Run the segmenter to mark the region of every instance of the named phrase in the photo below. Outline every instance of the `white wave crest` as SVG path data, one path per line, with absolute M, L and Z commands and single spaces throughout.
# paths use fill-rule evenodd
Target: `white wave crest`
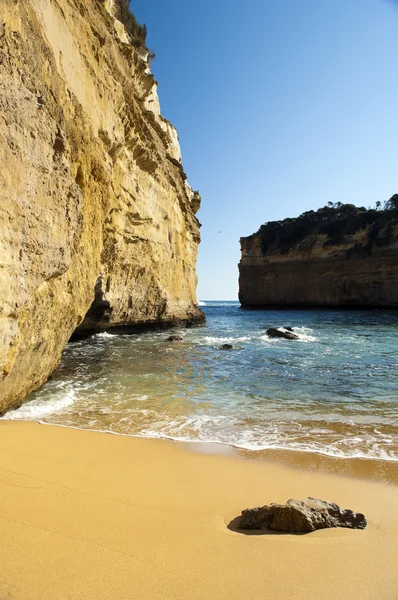
M 113 334 L 106 332 L 100 332 L 102 333 L 95 334 L 94 338 L 95 337 L 100 338 L 108 338 L 115 337 L 115 334 Z
M 300 339 L 306 340 L 309 341 L 317 341 L 318 338 L 310 334 L 312 334 L 314 329 L 302 326 L 300 327 L 292 327 L 294 333 L 298 335 Z
M 296 439 L 292 436 L 285 435 L 276 428 L 265 431 L 234 431 L 229 428 L 235 420 L 224 416 L 217 417 L 203 416 L 191 417 L 178 421 L 160 422 L 152 428 L 142 429 L 132 437 L 167 439 L 183 442 L 194 443 L 198 442 L 225 445 L 252 451 L 271 450 L 293 450 L 299 452 L 320 454 L 332 457 L 349 459 L 353 458 L 372 459 L 390 461 L 398 461 L 398 454 L 387 450 L 380 444 L 376 443 L 360 448 L 357 441 L 363 441 L 357 437 L 353 443 L 351 439 L 343 438 L 327 445 L 322 444 L 310 439 L 305 441 Z
M 242 342 L 249 341 L 253 338 L 251 336 L 231 337 L 220 337 L 210 336 L 206 336 L 201 339 L 206 343 L 209 344 L 220 344 L 227 343 Z
M 37 401 L 33 400 L 23 405 L 19 408 L 8 412 L 1 418 L 5 420 L 37 420 L 43 417 L 71 406 L 75 400 L 75 394 L 72 389 L 61 398 L 51 401 Z
M 293 332 L 299 337 L 299 341 L 308 342 L 313 342 L 318 340 L 318 338 L 312 335 L 313 329 L 304 327 L 293 327 Z
M 206 303 L 202 301 L 198 301 L 198 306 L 206 306 Z
M 309 334 L 313 332 L 312 329 L 304 327 L 292 327 L 292 332 L 298 336 L 298 341 L 305 342 L 313 342 L 318 340 L 318 338 Z M 283 338 L 270 337 L 266 334 L 261 337 L 262 341 L 273 342 L 278 342 Z M 276 329 L 283 332 L 288 332 L 287 328 L 281 326 Z

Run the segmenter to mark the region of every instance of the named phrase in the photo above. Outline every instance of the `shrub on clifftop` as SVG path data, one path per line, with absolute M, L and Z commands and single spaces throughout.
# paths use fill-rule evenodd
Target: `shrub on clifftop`
M 131 44 L 136 47 L 146 48 L 146 43 L 147 29 L 145 24 L 142 25 L 138 23 L 134 15 L 130 10 L 128 0 L 115 0 L 115 17 L 122 22 L 130 39 Z
M 115 0 L 114 7 L 115 5 L 115 10 L 114 15 L 125 27 L 126 32 L 129 38 L 130 43 L 137 48 L 141 48 L 147 50 L 146 44 L 147 28 L 145 24 L 142 25 L 137 22 L 136 18 L 129 8 L 129 0 Z M 104 14 L 108 14 L 105 10 L 105 0 L 97 0 L 102 8 Z M 149 52 L 149 57 L 152 61 L 155 56 L 153 52 Z
M 367 229 L 367 244 L 362 250 L 369 251 L 373 245 L 380 246 L 387 245 L 394 235 L 394 227 L 398 225 L 398 194 L 394 194 L 382 207 L 379 201 L 374 208 L 357 207 L 351 204 L 331 203 L 315 211 L 308 211 L 295 218 L 289 218 L 279 221 L 271 221 L 263 224 L 255 235 L 259 235 L 261 240 L 261 248 L 263 253 L 276 250 L 282 253 L 286 253 L 310 235 L 327 235 L 324 246 L 336 245 L 346 243 L 350 236 L 363 229 Z

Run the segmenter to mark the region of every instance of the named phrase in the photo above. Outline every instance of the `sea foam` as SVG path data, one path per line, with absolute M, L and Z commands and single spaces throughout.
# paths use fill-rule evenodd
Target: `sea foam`
M 23 419 L 139 437 L 160 437 L 192 442 L 210 442 L 254 450 L 287 449 L 350 458 L 356 457 L 398 460 L 396 324 L 395 314 L 307 311 L 243 311 L 233 303 L 209 303 L 203 309 L 207 314 L 207 327 L 173 330 L 184 337 L 184 344 L 164 344 L 167 335 L 164 330 L 127 336 L 103 333 L 70 345 L 66 348 L 58 373 L 33 396 L 34 400 L 5 415 L 6 419 Z M 300 339 L 296 341 L 268 338 L 266 328 L 291 326 Z M 243 350 L 238 352 L 221 352 L 220 347 L 227 342 Z M 371 343 L 362 344 L 365 335 L 371 335 Z
M 68 391 L 61 398 L 48 401 L 42 400 L 44 401 L 33 400 L 24 404 L 19 408 L 8 412 L 1 418 L 5 420 L 37 420 L 43 417 L 62 410 L 74 404 L 75 398 L 75 394 L 73 390 Z

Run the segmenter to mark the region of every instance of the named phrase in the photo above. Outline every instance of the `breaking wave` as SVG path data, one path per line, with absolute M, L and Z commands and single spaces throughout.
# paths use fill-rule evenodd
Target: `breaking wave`
M 20 408 L 6 413 L 5 419 L 33 420 L 73 427 L 133 436 L 167 438 L 182 441 L 219 443 L 252 450 L 285 449 L 343 457 L 356 457 L 398 460 L 398 377 L 396 353 L 396 315 L 387 311 L 369 312 L 329 311 L 246 311 L 235 302 L 208 302 L 202 307 L 207 317 L 206 327 L 173 330 L 184 338 L 182 343 L 164 343 L 169 334 L 162 330 L 132 336 L 103 332 L 67 346 L 60 367 L 53 377 Z M 297 341 L 267 337 L 267 328 L 289 326 L 298 337 Z M 222 344 L 232 344 L 242 351 L 229 353 L 220 351 Z
M 51 401 L 45 400 L 41 401 L 39 400 L 33 400 L 24 404 L 20 408 L 9 411 L 1 418 L 5 420 L 37 420 L 62 410 L 74 404 L 75 395 L 72 389 L 62 397 Z

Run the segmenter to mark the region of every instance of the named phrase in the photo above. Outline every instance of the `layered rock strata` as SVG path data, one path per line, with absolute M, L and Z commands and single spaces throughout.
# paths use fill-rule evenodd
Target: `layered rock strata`
M 0 411 L 19 405 L 26 395 L 41 385 L 58 365 L 63 348 L 74 332 L 98 331 L 109 328 L 181 322 L 196 323 L 204 319 L 196 304 L 196 261 L 200 225 L 195 215 L 201 199 L 188 185 L 183 168 L 176 129 L 161 116 L 154 77 L 149 70 L 146 49 L 132 47 L 122 23 L 113 18 L 113 0 L 2 0 L 0 4 L 0 299 Z
M 242 305 L 249 307 L 287 307 L 291 306 L 304 307 L 341 307 L 398 308 L 398 229 L 397 218 L 391 220 L 376 227 L 364 225 L 346 235 L 342 235 L 337 241 L 326 233 L 317 232 L 300 235 L 298 240 L 288 244 L 278 242 L 278 232 L 274 236 L 270 243 L 264 243 L 264 235 L 261 231 L 249 237 L 241 238 L 241 260 L 239 266 L 239 298 Z M 343 220 L 335 222 L 337 232 L 339 227 L 344 230 L 345 225 Z M 283 230 L 283 221 L 278 228 L 277 232 Z M 375 241 L 375 228 L 378 236 Z

